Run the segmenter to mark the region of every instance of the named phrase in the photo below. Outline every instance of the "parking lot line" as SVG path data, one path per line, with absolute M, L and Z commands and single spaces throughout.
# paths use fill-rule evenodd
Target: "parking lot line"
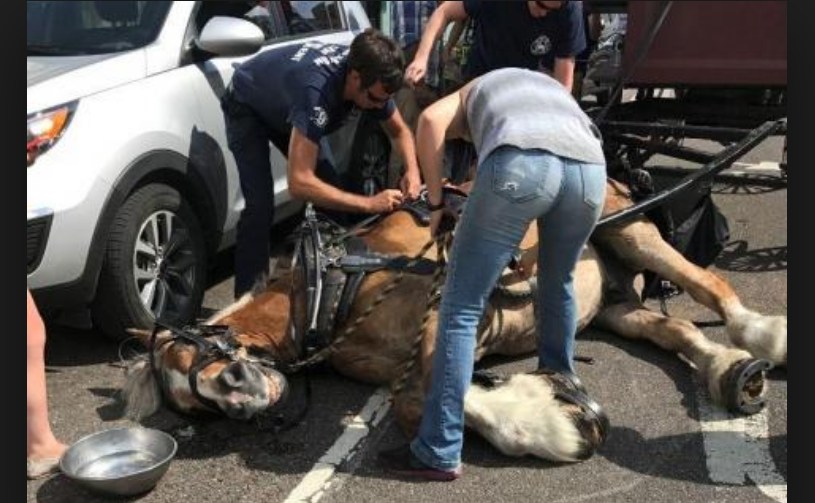
M 760 412 L 748 417 L 737 417 L 712 404 L 699 386 L 697 391 L 700 425 L 703 437 L 707 468 L 712 482 L 733 485 L 745 485 L 754 484 L 764 494 L 775 501 L 781 503 L 787 503 L 787 483 L 777 471 L 769 449 L 769 428 L 766 408 Z
M 283 503 L 307 502 L 315 503 L 322 497 L 332 482 L 337 467 L 343 462 L 352 459 L 360 443 L 370 432 L 373 427 L 377 426 L 390 410 L 390 391 L 386 388 L 379 388 L 371 395 L 358 415 L 354 417 L 337 440 L 315 464 L 288 496 Z

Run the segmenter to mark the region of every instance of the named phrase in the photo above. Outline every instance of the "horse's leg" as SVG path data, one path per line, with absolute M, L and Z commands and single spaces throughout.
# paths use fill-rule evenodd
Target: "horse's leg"
M 757 412 L 764 405 L 764 371 L 768 368 L 766 362 L 752 358 L 751 354 L 741 349 L 728 347 L 710 340 L 690 321 L 666 316 L 649 310 L 640 303 L 633 301 L 606 306 L 593 321 L 597 326 L 631 339 L 647 339 L 662 348 L 679 354 L 699 371 L 714 402 L 736 411 L 747 413 Z
M 787 358 L 787 316 L 769 316 L 760 314 L 745 307 L 727 280 L 711 271 L 691 263 L 661 237 L 655 225 L 644 218 L 639 218 L 631 222 L 606 228 L 598 228 L 593 237 L 594 242 L 611 251 L 628 266 L 635 270 L 647 269 L 679 285 L 695 300 L 720 315 L 725 322 L 729 338 L 735 345 L 748 351 L 755 357 L 765 359 L 776 365 L 785 365 Z
M 507 382 L 492 389 L 473 384 L 465 395 L 464 409 L 466 425 L 476 431 L 504 454 L 511 456 L 522 456 L 528 454 L 557 462 L 575 462 L 589 457 L 604 440 L 595 438 L 593 434 L 582 431 L 577 425 L 581 417 L 580 410 L 557 399 L 551 383 L 543 376 L 517 374 L 510 377 Z

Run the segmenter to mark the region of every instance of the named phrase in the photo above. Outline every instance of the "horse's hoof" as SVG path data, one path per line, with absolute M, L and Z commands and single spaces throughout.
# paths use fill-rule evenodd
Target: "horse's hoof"
M 565 387 L 574 391 L 583 393 L 587 393 L 587 390 L 585 386 L 576 374 L 555 371 L 545 368 L 540 368 L 529 373 L 532 375 L 544 375 L 561 387 Z
M 771 362 L 761 359 L 748 358 L 735 363 L 728 371 L 722 379 L 722 396 L 726 407 L 733 412 L 749 415 L 754 414 L 762 410 L 766 403 L 764 395 L 765 374 L 772 366 Z
M 585 460 L 592 456 L 605 442 L 610 430 L 610 422 L 603 408 L 585 392 L 573 388 L 558 381 L 553 381 L 555 397 L 560 400 L 578 407 L 581 412 L 577 419 L 577 427 L 586 442 L 582 450 L 576 457 L 580 460 Z
M 493 371 L 485 369 L 474 370 L 472 375 L 471 382 L 482 386 L 487 389 L 491 389 L 496 387 L 501 384 L 505 383 L 506 379 Z

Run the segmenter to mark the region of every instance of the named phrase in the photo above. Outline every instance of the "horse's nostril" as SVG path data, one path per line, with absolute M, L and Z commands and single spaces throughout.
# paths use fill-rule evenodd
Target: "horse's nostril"
M 223 370 L 220 377 L 223 384 L 231 388 L 239 388 L 245 382 L 246 372 L 245 364 L 242 362 L 236 362 L 231 364 Z

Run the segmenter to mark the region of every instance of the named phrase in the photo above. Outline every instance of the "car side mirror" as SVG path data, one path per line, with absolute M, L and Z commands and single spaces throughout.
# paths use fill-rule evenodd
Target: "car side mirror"
M 241 19 L 231 17 L 215 16 L 206 23 L 195 42 L 196 48 L 218 56 L 242 56 L 254 53 L 263 45 L 265 39 L 263 31 L 254 23 Z

